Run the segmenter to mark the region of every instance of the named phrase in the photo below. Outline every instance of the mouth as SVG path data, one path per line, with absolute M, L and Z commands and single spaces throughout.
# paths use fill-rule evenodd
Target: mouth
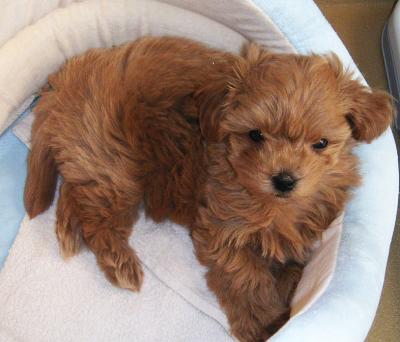
M 284 192 L 277 192 L 279 193 L 275 193 L 275 196 L 279 198 L 286 199 L 288 199 L 291 195 L 290 193 Z

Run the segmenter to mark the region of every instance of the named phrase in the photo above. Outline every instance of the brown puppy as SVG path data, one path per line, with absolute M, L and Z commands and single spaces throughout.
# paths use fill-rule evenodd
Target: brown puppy
M 145 38 L 128 45 L 112 49 L 93 50 L 66 63 L 61 70 L 49 78 L 49 87 L 44 91 L 36 107 L 24 202 L 31 218 L 48 209 L 53 200 L 58 173 L 62 176 L 56 230 L 62 254 L 67 257 L 78 253 L 82 239 L 97 257 L 97 261 L 109 280 L 118 286 L 136 291 L 140 289 L 143 275 L 138 257 L 128 244 L 128 238 L 142 201 L 148 215 L 157 221 L 169 219 L 190 228 L 199 261 L 209 268 L 207 278 L 209 287 L 215 292 L 230 321 L 232 332 L 240 341 L 261 341 L 269 337 L 288 319 L 290 301 L 313 243 L 344 207 L 351 188 L 359 183 L 357 160 L 351 150 L 358 141 L 370 142 L 388 127 L 392 118 L 391 99 L 384 93 L 369 90 L 346 74 L 337 57 L 286 55 L 272 54 L 255 45 L 249 45 L 241 56 L 213 50 L 192 41 L 174 38 Z

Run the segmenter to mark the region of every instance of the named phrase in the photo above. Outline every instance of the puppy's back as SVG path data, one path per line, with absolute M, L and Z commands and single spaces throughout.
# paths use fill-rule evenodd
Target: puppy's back
M 42 201 L 35 214 L 44 210 L 52 203 L 56 179 L 55 167 L 67 181 L 76 184 L 85 184 L 94 180 L 98 183 L 109 182 L 119 184 L 121 179 L 138 179 L 157 169 L 171 169 L 189 149 L 190 137 L 197 130 L 191 130 L 192 126 L 180 113 L 187 98 L 201 86 L 211 81 L 213 76 L 228 71 L 234 57 L 230 54 L 210 49 L 203 45 L 189 40 L 176 38 L 155 38 L 147 37 L 126 45 L 110 49 L 93 49 L 83 55 L 71 59 L 57 72 L 49 77 L 49 86 L 44 89 L 35 109 L 36 117 L 32 132 L 32 155 L 44 155 L 40 151 L 46 150 L 49 163 L 45 163 L 43 158 L 29 163 L 27 188 L 26 194 L 37 193 L 39 188 L 33 184 L 40 184 L 44 196 L 26 196 L 26 206 L 33 208 Z M 43 179 L 52 180 L 46 183 L 38 182 L 39 174 L 45 175 Z M 138 136 L 149 143 L 145 146 L 138 141 Z

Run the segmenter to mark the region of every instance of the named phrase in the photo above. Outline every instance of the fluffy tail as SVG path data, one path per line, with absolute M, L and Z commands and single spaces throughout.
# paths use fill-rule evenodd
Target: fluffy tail
M 28 171 L 24 195 L 24 201 L 26 210 L 31 219 L 44 211 L 49 208 L 53 201 L 57 182 L 57 169 L 48 142 L 43 136 L 37 136 L 33 139 L 32 148 L 28 160 Z

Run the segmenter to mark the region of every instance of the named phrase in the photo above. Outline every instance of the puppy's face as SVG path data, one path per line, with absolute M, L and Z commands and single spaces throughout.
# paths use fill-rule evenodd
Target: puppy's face
M 238 180 L 251 193 L 267 197 L 271 200 L 282 201 L 300 200 L 317 193 L 322 183 L 329 182 L 330 178 L 340 175 L 346 178 L 354 165 L 350 163 L 351 149 L 357 140 L 370 142 L 387 128 L 392 118 L 392 109 L 390 99 L 385 93 L 372 92 L 346 74 L 336 57 L 281 55 L 267 53 L 256 46 L 251 45 L 235 67 L 235 74 L 229 81 L 229 87 L 223 93 L 223 105 L 215 110 L 209 109 L 201 118 L 202 130 L 207 140 L 226 145 L 226 157 Z

